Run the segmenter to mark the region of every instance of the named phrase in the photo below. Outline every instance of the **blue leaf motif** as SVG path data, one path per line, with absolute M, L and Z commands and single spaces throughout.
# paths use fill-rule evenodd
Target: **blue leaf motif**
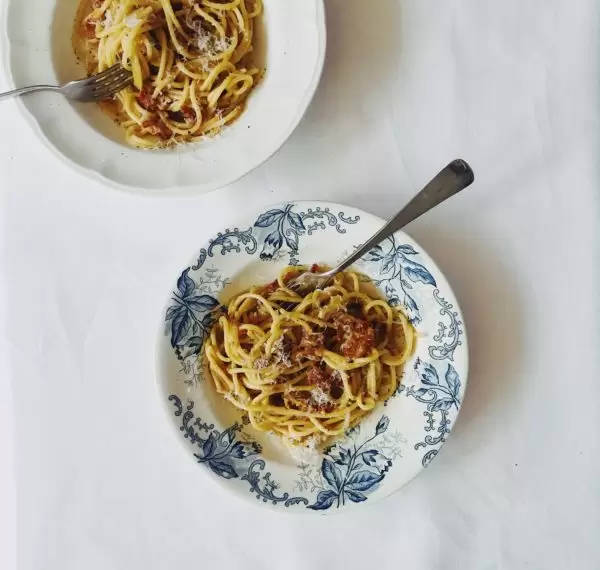
M 213 454 L 217 444 L 216 439 L 212 432 L 206 440 L 203 445 L 203 454 L 204 458 L 208 458 Z
M 458 374 L 452 365 L 448 363 L 448 368 L 446 372 L 445 377 L 447 384 L 450 390 L 455 397 L 458 395 L 461 383 Z
M 208 295 L 203 295 L 199 296 L 188 297 L 186 300 L 187 305 L 192 309 L 196 311 L 202 312 L 209 311 L 213 309 L 219 305 L 218 301 L 212 297 Z
M 376 463 L 377 455 L 378 457 L 379 453 L 377 450 L 368 450 L 362 454 L 363 459 L 364 463 L 368 466 L 372 466 Z
M 289 211 L 288 214 L 288 218 L 291 226 L 295 228 L 296 230 L 300 231 L 304 231 L 305 227 L 303 222 L 301 216 L 295 212 Z
M 389 419 L 386 415 L 382 416 L 378 423 L 376 427 L 376 435 L 379 435 L 383 433 L 387 430 L 389 423 Z
M 343 482 L 343 477 L 341 472 L 334 462 L 324 458 L 321 468 L 322 474 L 326 481 L 338 492 Z
M 173 347 L 178 346 L 182 340 L 188 333 L 190 329 L 192 321 L 191 314 L 185 306 L 180 306 L 172 321 L 171 330 L 171 343 Z
M 359 492 L 347 490 L 343 494 L 353 502 L 356 503 L 365 501 L 367 498 L 365 495 Z
M 186 346 L 193 348 L 196 347 L 196 348 L 201 346 L 203 342 L 202 338 L 198 336 L 193 336 L 195 337 L 191 337 L 186 343 Z
M 351 454 L 349 450 L 345 450 L 342 448 L 339 452 L 339 458 L 338 458 L 334 460 L 336 464 L 341 465 L 346 465 L 350 464 Z
M 234 441 L 235 433 L 235 428 L 238 426 L 235 424 L 223 432 L 219 438 L 220 445 L 228 446 L 230 444 Z
M 170 307 L 169 307 L 167 311 L 166 312 L 165 320 L 168 321 L 173 319 L 176 315 L 180 309 L 180 305 L 174 305 Z
M 379 245 L 377 245 L 367 253 L 364 257 L 367 261 L 379 261 L 384 258 L 384 253 L 382 247 Z
M 418 396 L 423 396 L 431 389 L 429 388 L 422 388 L 418 389 L 416 393 L 417 393 Z
M 444 411 L 448 410 L 453 404 L 455 400 L 448 398 L 446 399 L 441 399 L 436 401 L 436 402 L 429 406 L 430 410 L 434 412 L 437 411 Z
M 285 232 L 285 240 L 288 247 L 293 253 L 297 252 L 298 248 L 298 236 L 293 230 L 289 230 Z
M 264 228 L 269 227 L 278 221 L 285 213 L 281 210 L 271 210 L 267 212 L 262 214 L 261 214 L 255 223 L 255 227 L 262 227 Z
M 208 328 L 213 324 L 214 320 L 213 314 L 212 313 L 208 313 L 202 318 L 201 322 L 203 326 L 207 329 Z
M 395 269 L 395 263 L 396 259 L 393 255 L 389 255 L 384 258 L 385 263 L 383 265 L 381 270 L 383 274 Z
M 322 491 L 318 492 L 316 503 L 307 507 L 313 510 L 325 510 L 331 507 L 333 503 L 337 498 L 337 492 L 330 490 Z
M 411 295 L 405 294 L 404 303 L 407 309 L 414 312 L 418 311 L 418 307 L 415 301 Z
M 190 270 L 189 268 L 183 271 L 183 272 L 178 280 L 177 285 L 179 291 L 182 297 L 186 297 L 192 293 L 195 287 L 194 281 L 190 278 L 188 274 Z
M 239 477 L 233 466 L 223 461 L 210 461 L 208 464 L 211 470 L 216 474 L 226 479 L 230 479 Z
M 346 483 L 344 487 L 346 489 L 357 491 L 366 491 L 382 480 L 384 476 L 376 472 L 364 470 L 351 476 Z
M 240 478 L 250 482 L 252 491 L 262 498 L 270 500 L 273 504 L 284 502 L 286 507 L 292 504 L 308 504 L 308 500 L 303 497 L 294 497 L 290 498 L 288 493 L 284 493 L 281 497 L 275 495 L 274 490 L 278 487 L 277 482 L 271 479 L 271 474 L 267 473 L 261 478 L 260 474 L 253 470 L 257 465 L 260 471 L 266 466 L 263 460 L 257 459 L 248 467 L 246 461 L 240 461 L 250 456 L 260 454 L 261 446 L 255 441 L 240 442 L 235 440 L 235 434 L 242 429 L 239 423 L 235 423 L 222 432 L 213 429 L 215 425 L 204 422 L 199 416 L 194 419 L 194 401 L 187 402 L 185 414 L 181 399 L 175 395 L 170 395 L 168 399 L 175 405 L 175 416 L 182 418 L 180 429 L 188 440 L 199 447 L 199 451 L 193 454 L 198 462 L 207 466 L 217 476 L 227 479 Z M 265 487 L 258 487 L 262 480 Z M 200 433 L 204 433 L 206 438 L 201 437 Z M 238 469 L 242 470 L 241 474 Z
M 422 265 L 406 258 L 404 255 L 400 255 L 401 265 L 406 275 L 414 282 L 420 282 L 431 285 L 437 286 L 434 278 L 428 270 Z
M 432 386 L 439 385 L 439 379 L 438 374 L 436 370 L 433 366 L 429 364 L 425 364 L 421 373 L 421 379 L 424 384 Z
M 397 251 L 406 255 L 417 255 L 418 252 L 411 246 L 407 244 L 404 244 L 397 247 Z

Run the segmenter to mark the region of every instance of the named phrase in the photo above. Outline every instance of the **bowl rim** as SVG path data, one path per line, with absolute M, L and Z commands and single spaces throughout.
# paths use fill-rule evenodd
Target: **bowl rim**
M 177 184 L 162 188 L 147 189 L 141 186 L 120 183 L 107 177 L 95 170 L 82 166 L 50 142 L 34 115 L 28 110 L 20 97 L 14 98 L 17 108 L 35 135 L 52 154 L 64 164 L 76 172 L 105 186 L 131 194 L 158 197 L 183 197 L 209 193 L 234 183 L 251 173 L 277 153 L 297 128 L 309 107 L 316 93 L 323 72 L 326 54 L 327 38 L 324 0 L 314 0 L 316 5 L 317 30 L 319 42 L 318 58 L 309 87 L 305 92 L 297 109 L 296 115 L 290 123 L 288 129 L 282 133 L 266 156 L 244 173 L 233 176 L 224 176 L 201 188 L 192 184 Z M 11 63 L 12 57 L 12 45 L 8 33 L 8 22 L 9 10 L 14 2 L 20 0 L 7 0 L 0 15 L 2 19 L 2 26 L 0 30 L 0 49 L 3 53 L 1 63 L 10 89 L 16 89 Z
M 197 464 L 178 428 L 173 419 L 172 410 L 166 397 L 165 382 L 159 373 L 161 361 L 161 347 L 164 342 L 164 315 L 169 303 L 164 300 L 158 313 L 154 349 L 154 389 L 158 400 L 157 404 L 162 410 L 161 414 L 169 425 L 169 429 L 178 441 L 178 445 L 195 465 Z M 445 279 L 446 289 L 456 301 L 454 308 L 461 316 L 463 335 L 461 339 L 462 352 L 464 352 L 464 372 L 461 377 L 464 386 L 463 401 L 457 411 L 448 434 L 449 437 L 454 430 L 462 409 L 469 382 L 470 361 L 469 352 L 469 336 L 460 304 L 452 287 L 445 275 L 436 262 L 418 241 L 401 229 L 393 234 L 397 236 L 406 236 L 419 247 L 421 252 L 427 256 L 432 267 Z M 298 200 L 288 199 L 270 203 L 260 208 L 253 208 L 251 212 L 237 216 L 229 222 L 229 226 L 243 227 L 247 221 L 266 211 L 285 204 L 306 205 L 354 210 L 382 226 L 388 221 L 359 207 L 333 201 L 304 199 Z M 349 512 L 347 508 L 334 510 L 314 511 L 307 509 L 281 509 L 268 503 L 259 503 L 261 510 L 265 507 L 274 512 L 282 512 L 302 516 L 306 515 L 333 516 Z M 426 467 L 422 467 L 401 484 L 384 493 L 371 496 L 367 504 L 359 503 L 362 508 L 377 504 L 402 490 L 418 476 Z M 231 487 L 226 481 L 209 472 L 205 475 L 232 496 L 242 498 L 247 503 L 257 503 Z M 202 248 L 210 239 L 210 235 L 198 246 Z M 447 442 L 443 441 L 437 453 L 442 451 Z M 195 252 L 191 251 L 192 255 L 185 259 L 194 259 Z

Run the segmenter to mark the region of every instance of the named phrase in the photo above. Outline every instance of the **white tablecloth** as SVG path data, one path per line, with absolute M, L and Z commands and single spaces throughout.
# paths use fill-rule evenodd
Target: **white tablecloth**
M 240 182 L 210 195 L 173 199 L 146 199 L 110 190 L 71 172 L 34 138 L 11 101 L 0 105 L 0 182 L 2 199 L 0 296 L 0 568 L 11 569 L 17 556 L 20 570 L 146 570 L 180 568 L 304 569 L 308 568 L 505 569 L 599 569 L 599 514 L 600 502 L 598 320 L 598 17 L 594 0 L 401 0 L 327 0 L 329 45 L 325 73 L 314 102 L 297 131 L 276 156 Z M 212 482 L 180 449 L 159 408 L 153 384 L 153 347 L 156 318 L 175 274 L 205 239 L 247 211 L 284 199 L 323 198 L 347 203 L 388 217 L 448 161 L 459 156 L 469 160 L 476 173 L 476 185 L 411 226 L 409 231 L 434 257 L 451 282 L 464 311 L 471 352 L 471 375 L 462 414 L 448 443 L 428 470 L 390 499 L 347 515 L 311 519 L 274 513 L 237 499 Z

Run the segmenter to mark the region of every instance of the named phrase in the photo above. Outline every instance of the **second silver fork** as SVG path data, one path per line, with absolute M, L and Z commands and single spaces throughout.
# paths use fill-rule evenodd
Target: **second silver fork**
M 117 64 L 100 73 L 87 78 L 82 79 L 69 82 L 61 86 L 45 85 L 39 85 L 20 88 L 0 94 L 0 101 L 15 96 L 23 95 L 41 91 L 51 91 L 60 93 L 69 99 L 84 102 L 91 102 L 103 100 L 111 97 L 132 83 L 132 77 L 130 72 L 126 70 L 119 64 Z

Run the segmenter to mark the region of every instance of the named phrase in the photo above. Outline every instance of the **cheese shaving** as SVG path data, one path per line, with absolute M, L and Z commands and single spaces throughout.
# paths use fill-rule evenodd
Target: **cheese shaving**
M 311 398 L 314 403 L 319 406 L 325 404 L 330 403 L 332 400 L 330 396 L 320 387 L 317 386 L 311 390 Z
M 129 28 L 133 29 L 137 26 L 143 22 L 138 18 L 136 14 L 129 14 L 124 20 L 125 25 Z

